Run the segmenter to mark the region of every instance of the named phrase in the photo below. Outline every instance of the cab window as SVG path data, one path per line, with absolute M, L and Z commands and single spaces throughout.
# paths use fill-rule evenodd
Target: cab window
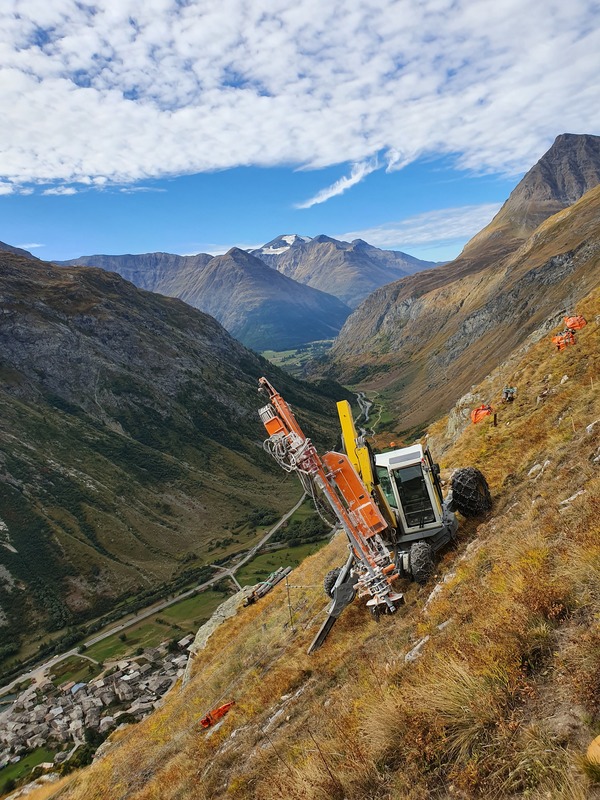
M 406 522 L 408 528 L 421 527 L 429 523 L 435 522 L 435 516 L 420 463 L 395 470 L 393 473 Z
M 390 477 L 386 467 L 377 466 L 376 471 L 380 486 L 387 501 L 392 508 L 397 508 L 397 501 L 394 494 Z

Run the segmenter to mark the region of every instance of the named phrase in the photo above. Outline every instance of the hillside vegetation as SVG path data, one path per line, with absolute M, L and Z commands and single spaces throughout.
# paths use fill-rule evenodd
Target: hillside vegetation
M 583 758 L 588 743 L 600 730 L 600 399 L 600 293 L 598 289 L 577 307 L 591 323 L 578 334 L 578 345 L 557 353 L 547 335 L 530 347 L 484 390 L 498 404 L 504 380 L 518 387 L 518 401 L 500 409 L 497 428 L 488 421 L 470 428 L 443 454 L 443 475 L 455 466 L 474 465 L 486 472 L 496 502 L 488 518 L 462 524 L 458 542 L 440 561 L 437 575 L 424 587 L 405 585 L 406 606 L 376 624 L 358 601 L 344 612 L 323 648 L 309 658 L 305 651 L 323 618 L 326 602 L 321 586 L 323 574 L 345 558 L 346 546 L 342 535 L 295 570 L 290 578 L 291 620 L 284 585 L 218 629 L 195 661 L 192 681 L 168 695 L 166 705 L 142 723 L 114 733 L 112 748 L 90 768 L 72 778 L 53 796 L 65 800 L 163 800 L 234 798 L 238 800 L 363 800 L 449 798 L 531 798 L 535 800 L 588 800 L 599 797 L 598 770 Z M 237 702 L 219 729 L 206 733 L 197 722 L 209 709 L 233 699 Z M 446 420 L 433 430 L 438 437 L 444 435 Z
M 113 273 L 82 267 L 60 268 L 3 251 L 0 255 L 0 620 L 0 659 L 31 655 L 35 635 L 63 631 L 65 648 L 78 639 L 78 631 L 66 630 L 104 612 L 117 613 L 134 594 L 139 608 L 173 590 L 205 580 L 211 575 L 210 563 L 251 547 L 262 523 L 271 524 L 299 498 L 299 487 L 284 477 L 262 449 L 263 429 L 258 416 L 257 379 L 266 372 L 304 416 L 317 420 L 317 433 L 326 439 L 333 428 L 335 390 L 299 383 L 235 341 L 214 319 L 178 301 L 142 291 Z

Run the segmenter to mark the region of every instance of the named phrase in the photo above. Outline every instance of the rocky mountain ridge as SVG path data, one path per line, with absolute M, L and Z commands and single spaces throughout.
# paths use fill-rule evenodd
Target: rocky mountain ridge
M 392 394 L 395 411 L 407 428 L 432 419 L 447 408 L 463 393 L 462 389 L 491 370 L 544 319 L 569 308 L 600 281 L 598 216 L 600 207 L 600 137 L 559 136 L 556 143 L 532 170 L 524 177 L 493 221 L 472 239 L 455 261 L 401 280 L 375 291 L 349 318 L 332 348 L 333 376 Z M 577 203 L 568 207 L 569 192 L 591 188 Z M 557 208 L 562 209 L 534 228 L 539 216 Z
M 400 252 L 381 250 L 361 240 L 346 243 L 323 235 L 312 238 L 293 234 L 278 237 L 261 248 L 248 252 L 235 247 L 220 257 L 202 253 L 191 256 L 180 256 L 166 253 L 85 256 L 61 263 L 65 265 L 94 266 L 117 273 L 141 288 L 178 298 L 218 319 L 233 336 L 257 350 L 283 350 L 317 340 L 335 338 L 350 311 L 373 290 L 402 276 L 434 266 L 433 262 L 422 261 Z M 267 264 L 277 275 L 262 268 L 259 264 Z
M 313 238 L 303 237 L 293 234 L 278 237 L 262 247 L 251 252 L 274 268 L 297 281 L 334 295 L 353 308 L 377 288 L 407 275 L 435 266 L 433 262 L 423 261 L 398 251 L 382 250 L 360 239 L 349 242 L 341 241 L 322 234 Z
M 136 256 L 93 256 L 77 258 L 66 265 L 96 266 L 116 272 L 142 288 L 181 299 L 193 307 L 210 314 L 220 321 L 233 336 L 255 350 L 273 349 L 284 350 L 313 340 L 334 338 L 350 312 L 349 308 L 336 297 L 297 282 L 271 269 L 261 260 L 238 248 L 232 248 L 226 254 L 214 257 L 207 254 L 188 256 L 154 253 Z

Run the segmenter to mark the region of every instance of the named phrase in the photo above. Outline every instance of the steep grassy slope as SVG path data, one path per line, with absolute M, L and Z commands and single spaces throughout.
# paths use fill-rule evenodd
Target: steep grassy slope
M 546 335 L 481 389 L 497 402 L 505 380 L 519 387 L 518 402 L 500 411 L 499 424 L 471 426 L 444 455 L 442 469 L 473 463 L 487 473 L 496 502 L 489 518 L 462 525 L 456 548 L 446 553 L 428 587 L 406 586 L 406 607 L 375 624 L 358 602 L 343 614 L 323 648 L 310 658 L 304 654 L 323 616 L 326 603 L 320 585 L 324 572 L 344 560 L 346 549 L 343 536 L 301 565 L 291 576 L 292 628 L 283 586 L 221 627 L 196 658 L 192 682 L 170 694 L 164 707 L 138 726 L 115 733 L 113 748 L 95 765 L 71 779 L 59 795 L 62 800 L 171 800 L 224 798 L 274 800 L 426 800 L 430 798 L 529 798 L 533 800 L 591 800 L 600 796 L 586 776 L 582 753 L 600 727 L 600 545 L 599 541 L 600 449 L 600 293 L 598 289 L 577 307 L 590 321 L 573 348 L 557 354 Z M 232 698 L 237 703 L 220 728 L 209 735 L 197 723 L 207 710 Z M 445 420 L 435 425 L 438 438 L 446 428 Z M 419 656 L 407 656 L 420 641 Z
M 472 382 L 479 380 L 501 362 L 545 320 L 554 315 L 556 320 L 600 282 L 600 187 L 596 187 L 572 206 L 549 218 L 511 255 L 500 259 L 472 274 L 456 277 L 441 285 L 437 270 L 417 276 L 421 283 L 417 287 L 406 280 L 377 291 L 349 318 L 331 352 L 335 365 L 333 373 L 367 388 L 385 390 L 404 429 L 429 421 L 448 409 Z M 423 282 L 429 274 L 433 283 L 427 285 Z
M 0 255 L 0 556 L 0 655 L 10 654 L 37 629 L 58 630 L 113 606 L 116 598 L 188 575 L 190 581 L 205 563 L 246 547 L 255 535 L 249 514 L 265 508 L 273 515 L 288 508 L 299 495 L 297 486 L 283 480 L 261 448 L 263 433 L 257 414 L 257 378 L 265 372 L 290 395 L 301 416 L 310 413 L 318 435 L 327 435 L 336 406 L 326 392 L 296 382 L 232 339 L 216 321 L 178 301 L 141 291 L 114 274 L 87 268 L 60 268 L 5 252 Z

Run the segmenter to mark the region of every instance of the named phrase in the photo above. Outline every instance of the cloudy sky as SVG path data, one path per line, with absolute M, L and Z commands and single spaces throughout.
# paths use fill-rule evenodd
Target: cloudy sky
M 4 118 L 0 131 L 0 239 L 51 260 L 101 252 L 220 252 L 232 245 L 257 246 L 282 233 L 357 238 L 436 260 L 452 257 L 494 214 L 515 184 L 562 132 L 600 134 L 600 3 L 587 0 L 388 0 L 126 0 L 4 0 L 0 9 L 0 97 Z

